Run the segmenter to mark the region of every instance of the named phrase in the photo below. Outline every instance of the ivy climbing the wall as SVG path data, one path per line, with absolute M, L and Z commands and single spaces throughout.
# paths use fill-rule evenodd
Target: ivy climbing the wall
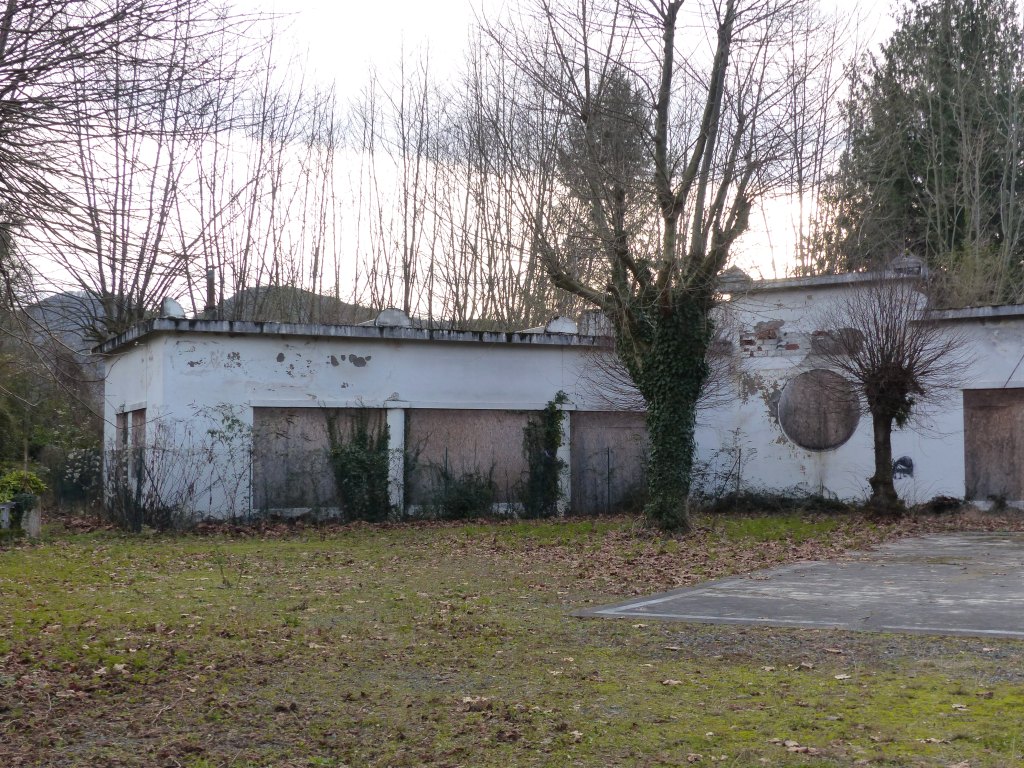
M 558 457 L 557 453 L 562 444 L 562 421 L 566 414 L 558 407 L 568 402 L 568 396 L 560 390 L 538 415 L 531 418 L 524 430 L 523 448 L 528 467 L 522 495 L 525 517 L 532 518 L 550 517 L 557 513 L 561 494 L 560 477 L 565 468 L 565 462 Z
M 330 459 L 336 487 L 339 507 L 347 520 L 353 521 L 382 522 L 387 520 L 391 512 L 389 489 L 389 431 L 386 424 L 376 427 L 371 426 L 368 413 L 356 413 L 350 431 L 343 430 L 336 414 L 328 413 L 327 419 Z

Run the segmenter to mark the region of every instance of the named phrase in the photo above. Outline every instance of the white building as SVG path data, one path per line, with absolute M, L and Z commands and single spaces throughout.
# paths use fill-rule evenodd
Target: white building
M 863 288 L 874 276 L 852 274 L 754 283 L 725 305 L 733 358 L 729 402 L 720 401 L 700 419 L 700 455 L 709 468 L 710 481 L 730 489 L 737 487 L 782 491 L 793 489 L 851 499 L 865 498 L 869 492 L 867 478 L 873 474 L 873 435 L 869 418 L 830 403 L 828 388 L 819 387 L 822 363 L 815 351 L 824 310 L 843 292 Z M 956 389 L 939 401 L 918 406 L 907 428 L 893 431 L 894 473 L 898 492 L 907 503 L 918 503 L 940 495 L 985 502 L 995 499 L 1020 502 L 1024 495 L 1024 306 L 999 306 L 929 313 L 929 318 L 965 339 L 963 354 L 969 364 Z
M 352 439 L 360 424 L 379 439 L 385 424 L 391 462 L 390 499 L 396 508 L 429 504 L 438 481 L 472 475 L 491 479 L 498 504 L 515 505 L 530 474 L 524 451 L 524 429 L 551 402 L 564 414 L 558 456 L 565 466 L 561 479 L 563 503 L 588 511 L 619 508 L 642 483 L 643 413 L 612 411 L 594 380 L 594 357 L 601 354 L 608 340 L 556 332 L 576 327 L 559 318 L 544 332 L 500 333 L 414 329 L 400 312 L 386 311 L 374 326 L 299 325 L 162 318 L 147 321 L 97 348 L 108 359 L 105 392 L 106 446 L 114 450 L 145 448 L 148 458 L 129 473 L 128 483 L 160 496 L 160 503 L 191 508 L 197 516 L 243 516 L 263 511 L 332 510 L 339 506 L 331 449 Z
M 351 438 L 360 423 L 379 434 L 387 424 L 391 502 L 399 508 L 429 504 L 440 477 L 489 476 L 499 504 L 516 505 L 529 473 L 523 439 L 525 426 L 563 392 L 562 499 L 579 512 L 606 511 L 628 504 L 641 484 L 644 447 L 642 414 L 612 403 L 606 371 L 596 361 L 607 353 L 607 339 L 573 334 L 572 324 L 560 319 L 543 332 L 491 333 L 413 329 L 401 313 L 384 313 L 376 326 L 322 326 L 161 318 L 147 321 L 97 348 L 107 357 L 105 442 L 111 449 L 147 446 L 150 466 L 135 480 L 160 493 L 163 503 L 187 506 L 198 516 L 241 516 L 268 510 L 336 509 L 339 491 L 331 467 L 332 448 Z M 871 423 L 850 406 L 837 407 L 821 388 L 822 365 L 816 351 L 821 310 L 842 291 L 855 289 L 866 275 L 753 282 L 724 303 L 717 354 L 719 379 L 698 418 L 700 480 L 707 490 L 799 490 L 856 499 L 866 497 L 873 464 Z M 967 335 L 971 363 L 958 394 L 921 411 L 909 426 L 893 435 L 897 490 L 911 503 L 942 495 L 975 499 L 1024 500 L 1024 307 L 992 307 L 939 313 L 934 319 Z

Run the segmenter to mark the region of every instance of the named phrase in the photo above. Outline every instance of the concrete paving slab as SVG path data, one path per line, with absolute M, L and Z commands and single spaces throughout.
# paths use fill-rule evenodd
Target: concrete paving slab
M 1024 640 L 1024 533 L 956 533 L 914 537 L 881 546 L 876 551 L 852 553 L 840 561 L 812 561 L 771 569 L 584 611 L 579 615 L 726 624 L 780 626 L 1016 638 Z

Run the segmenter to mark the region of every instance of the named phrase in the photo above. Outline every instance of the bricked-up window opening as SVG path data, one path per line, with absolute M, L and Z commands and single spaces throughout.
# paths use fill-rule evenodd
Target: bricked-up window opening
M 786 436 L 796 444 L 809 450 L 822 451 L 836 449 L 848 441 L 855 431 L 860 418 L 860 413 L 856 391 L 847 380 L 835 372 L 824 369 L 815 369 L 798 375 L 789 381 L 783 390 L 778 407 L 779 422 Z

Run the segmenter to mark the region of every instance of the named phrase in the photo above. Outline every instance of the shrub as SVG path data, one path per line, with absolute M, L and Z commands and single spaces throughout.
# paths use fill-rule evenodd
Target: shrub
M 387 520 L 391 512 L 389 489 L 389 431 L 386 425 L 376 430 L 371 428 L 367 417 L 361 414 L 355 421 L 351 435 L 344 437 L 338 427 L 336 419 L 328 416 L 328 435 L 330 443 L 330 458 L 337 491 L 339 504 L 347 519 L 371 522 L 382 522 Z
M 568 401 L 565 392 L 558 392 L 539 415 L 531 418 L 524 430 L 523 449 L 528 468 L 521 495 L 525 518 L 537 518 L 550 517 L 556 513 L 558 502 L 561 497 L 560 476 L 566 465 L 556 454 L 562 443 L 562 421 L 564 414 L 558 406 Z
M 437 479 L 428 507 L 428 515 L 436 519 L 451 520 L 463 520 L 490 516 L 497 493 L 497 487 L 493 479 L 493 469 L 486 474 L 476 470 L 458 475 L 453 474 L 447 467 L 436 467 Z
M 39 495 L 47 491 L 47 486 L 35 473 L 24 470 L 12 470 L 0 477 L 0 503 L 14 502 L 14 508 L 10 511 L 9 528 L 2 532 L 5 538 L 12 538 L 22 534 L 21 524 L 24 514 L 31 511 L 37 505 Z
M 0 503 L 14 500 L 15 495 L 25 495 L 38 496 L 46 492 L 47 486 L 38 475 L 30 471 L 22 470 L 11 470 L 0 477 Z

